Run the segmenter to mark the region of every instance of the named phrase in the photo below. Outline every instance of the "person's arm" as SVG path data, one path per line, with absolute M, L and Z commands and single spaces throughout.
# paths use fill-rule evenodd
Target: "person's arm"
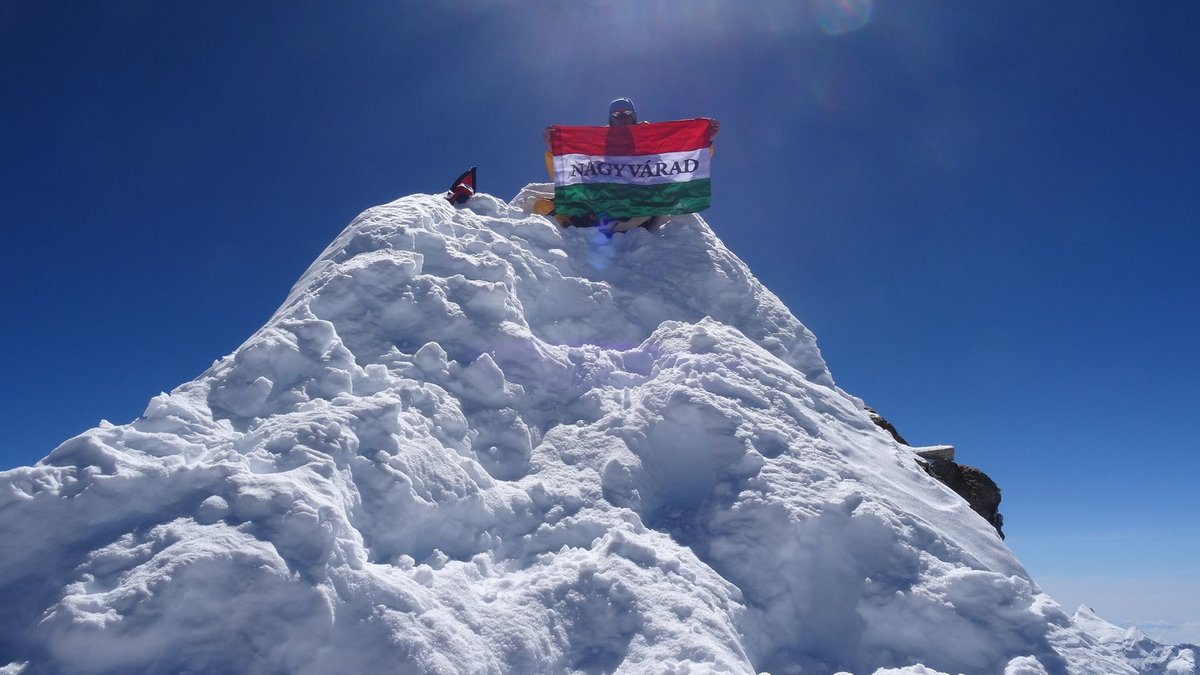
M 543 137 L 546 143 L 548 149 L 545 153 L 545 163 L 547 172 L 552 182 L 554 178 L 553 159 L 551 141 L 551 135 L 554 129 L 554 125 L 550 125 L 545 128 L 543 133 Z

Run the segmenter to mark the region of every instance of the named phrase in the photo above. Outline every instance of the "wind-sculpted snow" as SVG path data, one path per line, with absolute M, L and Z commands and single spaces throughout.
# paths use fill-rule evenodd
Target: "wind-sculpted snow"
M 329 246 L 263 328 L 197 379 L 154 398 L 138 421 L 102 425 L 61 445 L 36 466 L 0 473 L 0 599 L 0 667 L 25 673 L 333 672 L 464 673 L 773 673 L 892 672 L 1039 673 L 1134 672 L 1077 628 L 1036 586 L 990 527 L 870 421 L 860 401 L 836 388 L 812 336 L 695 215 L 607 239 L 593 230 L 563 229 L 523 208 L 540 187 L 531 186 L 510 204 L 480 194 L 458 209 L 436 196 L 413 195 L 363 213 Z

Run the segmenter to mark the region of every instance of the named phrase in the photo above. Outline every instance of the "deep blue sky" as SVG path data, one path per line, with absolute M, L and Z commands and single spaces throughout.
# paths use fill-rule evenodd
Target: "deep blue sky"
M 465 167 L 478 164 L 481 190 L 509 199 L 527 182 L 544 180 L 541 131 L 546 124 L 600 124 L 610 98 L 631 96 L 647 120 L 713 115 L 723 122 L 714 165 L 714 205 L 705 216 L 725 241 L 816 335 L 838 383 L 880 410 L 915 444 L 954 443 L 962 461 L 985 469 L 1003 488 L 1009 543 L 1037 580 L 1069 608 L 1084 601 L 1113 622 L 1196 622 L 1191 639 L 1200 642 L 1200 499 L 1197 495 L 1200 351 L 1200 122 L 1200 3 L 1006 0 L 879 1 L 865 26 L 837 36 L 821 30 L 815 2 L 364 2 L 0 2 L 0 283 L 0 469 L 33 463 L 62 441 L 106 419 L 121 424 L 138 416 L 151 396 L 193 378 L 264 323 L 314 256 L 362 209 L 414 192 L 437 192 Z

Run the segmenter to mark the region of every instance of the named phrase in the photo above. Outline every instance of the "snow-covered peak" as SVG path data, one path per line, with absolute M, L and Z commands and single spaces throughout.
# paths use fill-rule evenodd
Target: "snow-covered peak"
M 1074 622 L 1089 634 L 1106 643 L 1121 643 L 1148 639 L 1142 632 L 1135 627 L 1127 628 L 1122 628 L 1098 616 L 1091 608 L 1081 605 L 1072 616 Z
M 102 425 L 62 444 L 36 466 L 0 473 L 0 536 L 12 544 L 0 560 L 0 666 L 37 672 L 413 672 L 426 673 L 761 672 L 1135 672 L 1077 627 L 1033 582 L 990 526 L 918 466 L 912 453 L 872 423 L 861 402 L 836 387 L 810 333 L 697 216 L 676 217 L 657 232 L 635 231 L 608 239 L 594 230 L 566 229 L 528 211 L 528 202 L 546 187 L 534 185 L 509 203 L 481 194 L 459 209 L 435 195 L 414 195 L 364 212 L 325 250 L 262 329 L 195 380 L 154 398 L 138 421 Z
M 707 316 L 735 328 L 815 382 L 830 385 L 833 381 L 810 333 L 719 240 L 699 216 L 685 216 L 654 234 L 641 229 L 610 239 L 590 229 L 559 230 L 551 219 L 530 216 L 526 207 L 538 194 L 547 194 L 548 185 L 534 184 L 522 191 L 509 205 L 483 193 L 470 201 L 467 208 L 455 208 L 437 197 L 414 196 L 366 211 L 331 244 L 299 281 L 276 320 L 320 295 L 326 308 L 345 287 L 327 288 L 340 277 L 354 276 L 359 299 L 372 309 L 387 301 L 396 286 L 410 276 L 447 281 L 446 292 L 479 295 L 476 305 L 494 299 L 495 307 L 479 307 L 481 318 L 513 323 L 501 332 L 532 337 L 551 345 L 593 345 L 611 349 L 635 348 L 666 320 L 695 322 Z M 355 336 L 370 340 L 416 340 L 410 325 L 355 325 Z M 484 345 L 471 343 L 471 336 L 462 336 L 453 347 L 475 356 Z M 429 327 L 424 330 L 444 342 L 453 337 Z M 471 332 L 485 332 L 484 342 L 492 341 L 493 325 Z M 435 306 L 424 311 L 425 315 L 442 317 Z
M 1079 606 L 1072 618 L 1073 622 L 1082 630 L 1115 653 L 1121 655 L 1141 673 L 1149 675 L 1197 675 L 1196 648 L 1191 645 L 1165 645 L 1150 638 L 1136 627 L 1122 628 L 1103 619 L 1087 606 Z

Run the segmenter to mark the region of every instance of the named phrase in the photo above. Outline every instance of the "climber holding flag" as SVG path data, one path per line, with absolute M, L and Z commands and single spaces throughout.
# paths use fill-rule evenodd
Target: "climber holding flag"
M 556 216 L 564 225 L 605 227 L 614 232 L 623 232 L 641 226 L 654 229 L 665 215 L 701 212 L 710 205 L 712 141 L 720 127 L 715 119 L 701 118 L 655 123 L 639 122 L 633 103 L 628 98 L 619 98 L 610 103 L 608 126 L 550 126 L 543 132 L 550 149 L 547 155 L 548 169 L 554 179 L 555 195 L 553 202 L 543 200 L 534 206 L 536 212 Z

